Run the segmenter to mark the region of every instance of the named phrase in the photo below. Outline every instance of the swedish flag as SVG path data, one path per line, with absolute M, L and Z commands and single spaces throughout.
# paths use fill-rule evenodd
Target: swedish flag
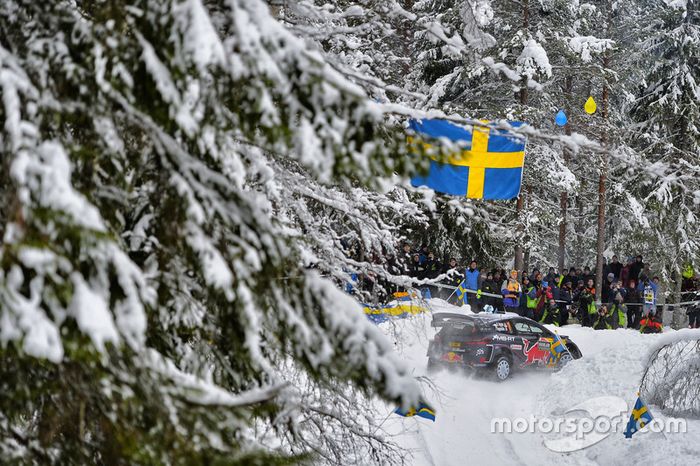
M 478 126 L 467 128 L 442 120 L 429 119 L 420 121 L 412 120 L 409 126 L 416 134 L 433 138 L 446 138 L 464 146 L 464 151 L 450 156 L 446 164 L 432 160 L 427 175 L 412 178 L 413 186 L 427 186 L 439 192 L 477 199 L 512 199 L 518 196 L 521 184 L 524 163 L 525 137 L 511 132 L 497 129 L 492 125 Z M 513 127 L 520 127 L 523 122 L 508 122 Z
M 554 333 L 554 338 L 552 343 L 550 346 L 550 351 L 553 356 L 558 357 L 564 352 L 568 350 L 567 349 L 562 339 L 558 334 Z
M 462 304 L 464 303 L 464 299 L 466 296 L 467 291 L 466 284 L 466 280 L 465 278 L 458 286 L 455 292 L 455 293 L 459 300 Z
M 417 416 L 425 418 L 435 422 L 435 412 L 430 406 L 425 403 L 421 401 L 419 404 L 418 408 L 411 407 L 407 411 L 400 408 L 396 408 L 394 412 L 402 416 L 407 417 Z
M 652 421 L 653 417 L 650 412 L 646 404 L 642 401 L 639 395 L 633 409 L 624 434 L 626 438 L 631 438 L 633 434 L 640 430 Z

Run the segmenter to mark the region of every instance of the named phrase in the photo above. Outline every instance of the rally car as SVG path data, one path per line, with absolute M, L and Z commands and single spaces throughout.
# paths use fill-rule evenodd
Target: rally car
M 534 368 L 557 369 L 574 359 L 582 358 L 581 350 L 565 335 L 558 336 L 540 324 L 530 319 L 513 314 L 481 314 L 467 315 L 448 313 L 435 313 L 431 325 L 439 330 L 428 346 L 428 367 L 430 371 L 441 368 L 462 369 L 470 369 L 474 368 L 490 372 L 499 382 L 507 379 L 516 368 Z M 556 343 L 560 337 L 565 350 L 559 349 Z

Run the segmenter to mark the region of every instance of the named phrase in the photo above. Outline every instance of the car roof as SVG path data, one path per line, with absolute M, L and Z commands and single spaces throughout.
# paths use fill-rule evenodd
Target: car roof
M 441 312 L 433 314 L 433 321 L 475 321 L 482 325 L 488 325 L 496 322 L 508 320 L 519 317 L 518 315 L 513 313 L 499 314 L 484 313 L 476 314 L 462 314 Z

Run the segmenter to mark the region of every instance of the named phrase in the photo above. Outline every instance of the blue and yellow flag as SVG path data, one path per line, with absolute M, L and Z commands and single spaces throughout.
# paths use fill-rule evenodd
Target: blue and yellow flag
M 497 129 L 492 126 L 477 126 L 470 128 L 459 126 L 444 120 L 428 119 L 420 121 L 411 120 L 409 127 L 420 136 L 431 138 L 446 138 L 462 146 L 464 150 L 449 157 L 447 163 L 432 161 L 427 175 L 415 177 L 411 179 L 413 186 L 426 186 L 438 192 L 478 199 L 500 200 L 516 198 L 519 194 L 523 171 L 526 137 L 511 132 Z M 523 122 L 508 122 L 513 127 L 520 127 Z
M 459 300 L 460 303 L 464 304 L 464 299 L 466 296 L 467 291 L 466 284 L 466 280 L 465 278 L 458 286 L 455 292 L 456 295 Z
M 430 406 L 423 402 L 420 402 L 418 408 L 411 407 L 407 410 L 402 410 L 400 407 L 395 409 L 394 413 L 398 414 L 402 416 L 407 417 L 417 416 L 425 418 L 435 422 L 435 412 Z
M 558 334 L 554 333 L 554 338 L 552 343 L 550 346 L 550 351 L 553 356 L 558 357 L 564 352 L 568 350 L 567 349 L 562 339 Z
M 646 404 L 642 401 L 639 395 L 633 409 L 624 434 L 626 438 L 631 438 L 633 434 L 640 430 L 652 421 L 653 417 L 650 412 Z

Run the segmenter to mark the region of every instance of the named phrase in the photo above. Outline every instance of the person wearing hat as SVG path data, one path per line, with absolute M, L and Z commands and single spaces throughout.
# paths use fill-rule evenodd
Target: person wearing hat
M 619 260 L 617 255 L 613 255 L 611 261 L 608 265 L 608 270 L 613 273 L 616 279 L 620 279 L 621 277 L 621 270 L 622 272 L 623 265 Z
M 520 303 L 520 298 L 522 291 L 521 285 L 518 281 L 518 274 L 516 270 L 512 270 L 508 279 L 504 281 L 501 287 L 501 292 L 504 297 L 503 302 L 504 308 L 506 312 L 512 312 L 516 313 Z
M 613 298 L 613 302 L 610 307 L 611 319 L 611 324 L 613 329 L 621 328 L 625 328 L 627 325 L 627 309 L 624 303 L 623 304 L 624 299 L 622 295 L 619 291 L 615 291 L 615 294 Z
M 482 281 L 480 289 L 482 293 L 495 294 L 499 294 L 499 286 L 494 279 L 494 275 L 492 271 L 488 271 L 486 274 L 486 278 Z M 482 296 L 481 299 L 483 308 L 486 310 L 487 309 L 495 310 L 497 307 L 497 302 L 498 298 L 491 296 Z
M 639 255 L 635 258 L 635 262 L 630 266 L 629 274 L 629 278 L 641 281 L 641 272 L 645 269 L 645 265 L 643 261 L 643 256 Z
M 607 274 L 607 275 L 602 286 L 601 293 L 601 298 L 602 302 L 607 303 L 611 301 L 615 297 L 611 295 L 612 287 L 615 282 L 615 274 L 611 272 Z
M 593 328 L 596 330 L 613 329 L 612 320 L 612 314 L 606 304 L 601 305 L 596 314 L 594 314 L 595 318 L 593 325 Z
M 560 320 L 559 307 L 554 299 L 550 298 L 547 305 L 545 306 L 541 316 L 538 322 L 545 324 L 552 324 L 556 326 L 560 326 Z
M 476 261 L 472 260 L 469 265 L 469 266 L 465 271 L 465 285 L 466 289 L 472 291 L 467 293 L 467 300 L 470 305 L 473 312 L 479 312 L 480 308 L 476 293 L 480 288 L 482 278 Z
M 571 307 L 573 300 L 573 284 L 571 280 L 566 277 L 562 286 L 559 292 L 559 325 L 566 325 L 568 321 L 570 314 Z

